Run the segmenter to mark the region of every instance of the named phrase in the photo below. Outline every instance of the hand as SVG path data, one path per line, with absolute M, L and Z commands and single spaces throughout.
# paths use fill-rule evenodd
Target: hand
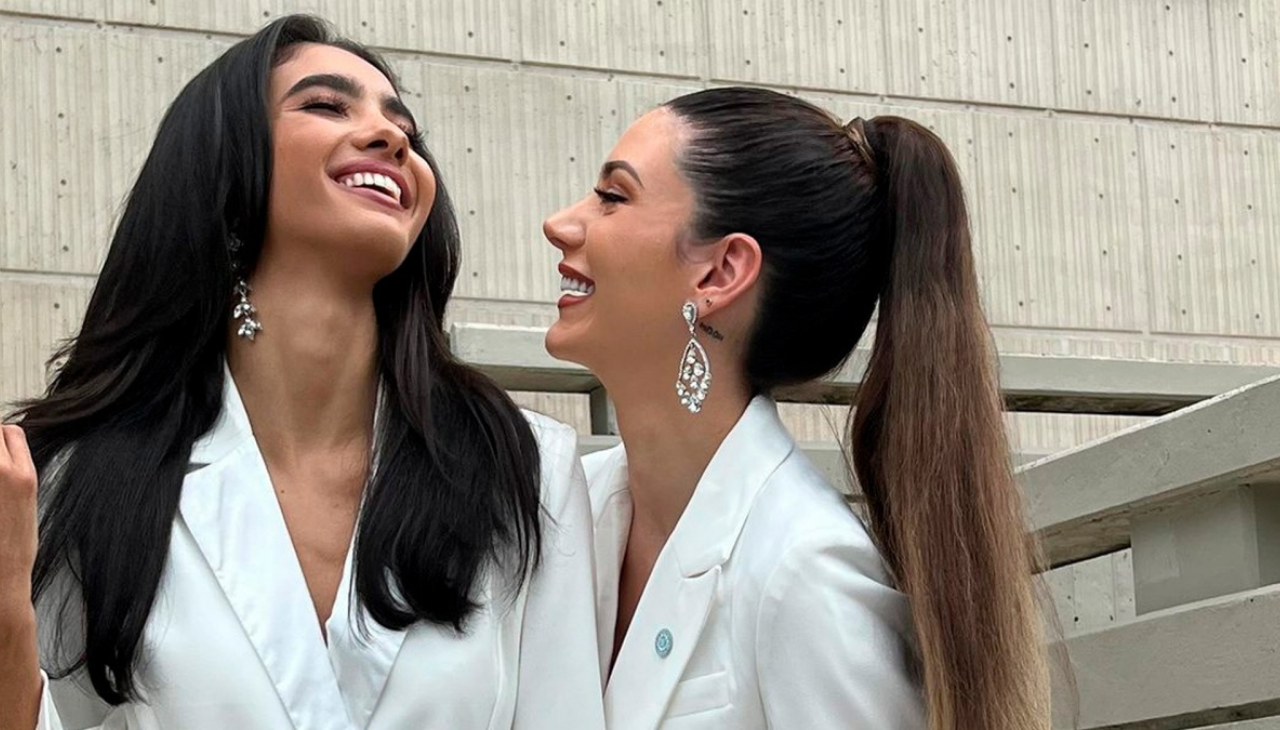
M 30 604 L 31 579 L 36 556 L 38 527 L 37 508 L 37 474 L 24 433 L 19 426 L 3 425 L 0 429 L 0 527 L 0 601 L 11 607 Z

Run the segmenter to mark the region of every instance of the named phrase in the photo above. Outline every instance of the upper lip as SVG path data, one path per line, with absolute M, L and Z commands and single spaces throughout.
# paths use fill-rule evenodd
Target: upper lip
M 406 178 L 399 168 L 389 163 L 371 159 L 355 160 L 342 165 L 331 172 L 331 177 L 336 181 L 344 177 L 357 173 L 375 173 L 385 175 L 393 180 L 399 187 L 401 191 L 401 198 L 400 203 L 403 209 L 411 209 L 413 202 L 413 193 L 408 184 Z
M 585 275 L 563 262 L 558 265 L 558 270 L 561 275 L 570 278 L 582 281 L 589 285 L 594 286 L 595 282 Z

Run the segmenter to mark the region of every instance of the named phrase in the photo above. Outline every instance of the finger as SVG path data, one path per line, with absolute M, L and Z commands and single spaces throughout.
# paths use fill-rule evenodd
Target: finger
M 28 442 L 23 429 L 17 425 L 5 427 L 5 434 L 6 447 L 12 464 L 20 470 L 34 472 L 34 465 Z
M 11 440 L 10 431 L 18 427 L 5 424 L 6 425 L 0 425 L 0 466 L 8 465 L 11 461 L 9 444 L 7 443 Z

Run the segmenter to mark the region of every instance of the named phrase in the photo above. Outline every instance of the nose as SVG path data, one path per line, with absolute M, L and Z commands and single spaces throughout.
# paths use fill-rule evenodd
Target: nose
M 408 136 L 400 126 L 380 113 L 372 113 L 361 131 L 357 145 L 360 149 L 380 152 L 398 163 L 406 161 L 410 151 L 410 144 Z
M 547 240 L 554 246 L 562 251 L 567 251 L 581 246 L 584 239 L 584 228 L 581 208 L 586 199 L 580 201 L 560 210 L 547 218 L 543 224 L 543 233 Z

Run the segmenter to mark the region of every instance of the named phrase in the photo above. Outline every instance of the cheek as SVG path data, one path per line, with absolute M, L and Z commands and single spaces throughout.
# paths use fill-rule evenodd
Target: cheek
M 414 154 L 412 159 L 414 163 L 411 169 L 416 181 L 416 221 L 419 231 L 424 224 L 432 209 L 437 189 L 436 179 L 429 166 L 422 158 Z
M 676 260 L 671 256 L 664 236 L 656 235 L 651 237 L 637 237 L 627 241 L 615 241 L 610 250 L 600 252 L 609 254 L 591 262 L 593 272 L 597 272 L 597 290 L 604 289 L 602 301 L 611 318 L 621 326 L 625 321 L 629 328 L 641 328 L 654 333 L 662 330 L 661 323 L 680 321 L 680 314 L 684 293 L 680 285 L 683 273 Z
M 280 130 L 273 146 L 273 158 L 271 170 L 270 195 L 271 217 L 278 218 L 315 217 L 315 204 L 327 197 L 324 150 L 313 139 L 297 130 Z

